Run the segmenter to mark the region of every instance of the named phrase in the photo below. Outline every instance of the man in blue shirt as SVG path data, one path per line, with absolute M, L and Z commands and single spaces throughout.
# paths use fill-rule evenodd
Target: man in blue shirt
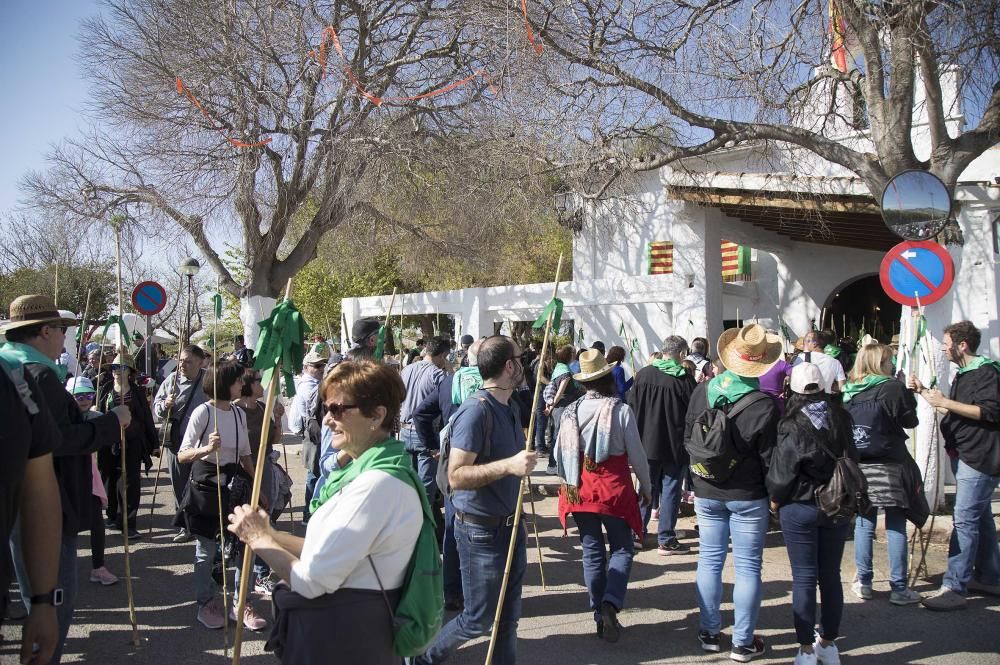
M 413 414 L 422 401 L 443 381 L 449 342 L 441 337 L 435 337 L 425 346 L 423 358 L 418 362 L 409 364 L 402 370 L 401 378 L 407 391 L 400 412 L 400 439 L 413 458 L 414 467 L 422 479 L 429 503 L 434 506 L 436 490 L 435 478 L 437 470 L 437 451 L 439 447 L 437 439 L 423 440 L 413 421 Z
M 511 665 L 516 661 L 516 631 L 520 614 L 522 581 L 526 565 L 525 532 L 523 524 L 513 533 L 513 517 L 523 478 L 534 469 L 537 459 L 535 453 L 526 451 L 522 425 L 510 402 L 513 391 L 523 382 L 523 370 L 518 347 L 506 336 L 493 336 L 483 342 L 478 354 L 478 364 L 483 380 L 482 388 L 465 401 L 453 417 L 448 477 L 455 509 L 455 533 L 461 565 L 465 605 L 461 614 L 444 626 L 427 652 L 413 661 L 418 665 L 426 665 L 445 662 L 458 647 L 470 640 L 490 632 L 496 612 L 510 539 L 517 539 L 499 626 L 495 662 Z M 486 441 L 487 430 L 491 441 Z

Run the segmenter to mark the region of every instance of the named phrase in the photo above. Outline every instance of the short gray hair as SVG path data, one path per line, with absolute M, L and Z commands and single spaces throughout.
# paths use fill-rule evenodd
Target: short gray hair
M 661 350 L 664 355 L 677 359 L 687 354 L 688 348 L 688 343 L 683 337 L 676 335 L 671 335 L 664 339 Z

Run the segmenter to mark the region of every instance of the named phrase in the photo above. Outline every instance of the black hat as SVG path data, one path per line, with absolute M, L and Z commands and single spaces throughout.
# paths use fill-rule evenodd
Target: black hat
M 352 326 L 351 335 L 352 341 L 357 344 L 361 344 L 370 336 L 377 333 L 381 325 L 377 319 L 363 318 L 355 321 Z
M 605 354 L 605 346 L 603 342 L 599 341 L 593 341 L 591 348 L 599 350 L 601 354 Z
M 464 346 L 469 346 L 473 344 L 475 340 L 473 336 L 468 334 L 466 334 L 461 337 L 460 343 Z

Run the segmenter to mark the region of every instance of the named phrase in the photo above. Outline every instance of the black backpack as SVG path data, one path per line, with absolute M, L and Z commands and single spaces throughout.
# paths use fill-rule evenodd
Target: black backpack
M 853 420 L 853 439 L 862 461 L 883 459 L 893 447 L 894 439 L 900 436 L 899 428 L 886 412 L 878 397 L 879 389 L 876 387 L 859 393 L 844 405 Z
M 438 465 L 434 481 L 444 496 L 450 496 L 452 492 L 448 476 L 448 469 L 450 456 L 452 427 L 454 419 L 458 412 L 456 411 L 439 434 L 440 442 Z M 481 454 L 477 458 L 476 463 L 484 463 L 491 456 L 493 417 L 484 397 L 476 396 L 485 415 L 485 425 L 486 433 Z
M 728 480 L 743 457 L 737 439 L 738 435 L 734 421 L 737 415 L 754 404 L 771 399 L 768 395 L 755 391 L 741 398 L 726 411 L 725 407 L 707 409 L 696 418 L 689 440 L 685 441 L 685 447 L 690 457 L 690 469 L 693 474 L 707 481 L 718 484 Z
M 868 486 L 866 478 L 857 462 L 846 455 L 846 451 L 838 458 L 821 440 L 817 439 L 817 443 L 823 452 L 836 462 L 834 471 L 829 481 L 815 490 L 814 494 L 817 506 L 827 516 L 836 520 L 849 518 L 858 513 L 865 514 L 869 512 L 871 505 L 867 491 Z

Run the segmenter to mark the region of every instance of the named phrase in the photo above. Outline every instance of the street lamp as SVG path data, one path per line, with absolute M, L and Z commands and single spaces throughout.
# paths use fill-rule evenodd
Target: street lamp
M 578 205 L 578 198 L 573 192 L 567 191 L 559 191 L 554 194 L 553 206 L 556 212 L 557 218 L 557 222 L 561 225 L 570 229 L 575 233 L 579 233 L 583 228 L 583 211 Z
M 192 257 L 188 257 L 182 261 L 179 266 L 179 270 L 181 274 L 186 276 L 188 284 L 187 293 L 185 336 L 186 342 L 190 344 L 191 330 L 192 306 L 193 280 L 194 276 L 198 274 L 201 266 L 198 260 Z

